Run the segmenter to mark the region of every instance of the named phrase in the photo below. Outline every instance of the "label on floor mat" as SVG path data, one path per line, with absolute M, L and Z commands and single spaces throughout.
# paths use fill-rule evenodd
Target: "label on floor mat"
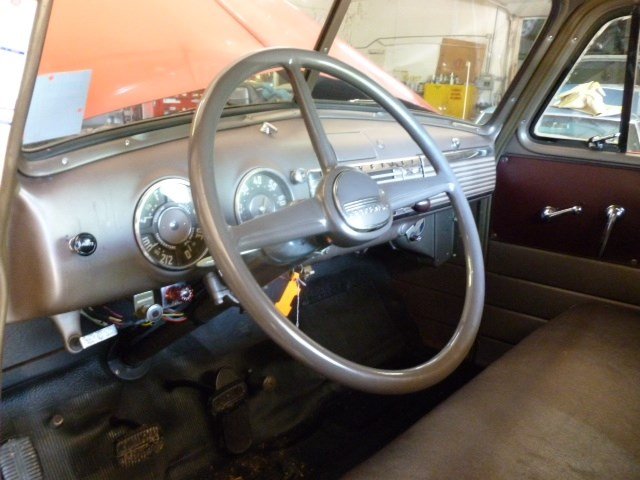
M 126 435 L 117 441 L 116 446 L 116 457 L 119 465 L 123 467 L 129 467 L 137 464 L 157 453 L 161 451 L 164 445 L 163 438 L 160 426 L 156 425 L 145 426 L 145 425 Z

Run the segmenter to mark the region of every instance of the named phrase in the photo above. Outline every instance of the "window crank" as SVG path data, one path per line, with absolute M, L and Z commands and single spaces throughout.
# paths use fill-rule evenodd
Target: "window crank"
M 559 209 L 555 207 L 551 206 L 546 206 L 541 212 L 540 216 L 543 221 L 549 221 L 553 218 L 563 215 L 571 213 L 575 215 L 581 214 L 583 210 L 582 206 L 577 205 L 564 209 Z
M 616 205 L 611 205 L 606 208 L 607 223 L 601 240 L 601 244 L 598 256 L 598 259 L 602 257 L 608 243 L 611 232 L 617 220 L 624 215 L 626 211 L 624 207 Z

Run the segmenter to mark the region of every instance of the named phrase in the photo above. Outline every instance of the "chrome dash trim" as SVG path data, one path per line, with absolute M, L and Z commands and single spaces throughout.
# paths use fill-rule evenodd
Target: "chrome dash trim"
M 467 149 L 460 151 L 449 151 L 444 153 L 465 194 L 469 198 L 474 198 L 490 194 L 494 191 L 496 183 L 496 161 L 492 149 L 488 147 Z M 419 178 L 435 176 L 435 170 L 421 153 L 416 155 L 398 158 L 382 159 L 374 159 L 367 161 L 342 162 L 342 164 L 357 168 L 367 173 L 381 185 L 393 182 L 399 182 Z M 322 175 L 319 169 L 309 170 L 308 179 L 310 194 L 313 195 Z M 450 203 L 446 194 L 441 194 L 431 199 L 432 208 L 446 205 Z

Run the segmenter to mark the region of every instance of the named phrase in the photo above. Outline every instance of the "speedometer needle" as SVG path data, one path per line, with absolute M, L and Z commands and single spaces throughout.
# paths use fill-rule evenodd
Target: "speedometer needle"
M 268 207 L 267 202 L 267 198 L 265 197 L 264 196 L 262 200 L 262 204 L 259 208 L 261 214 L 265 214 L 267 210 Z

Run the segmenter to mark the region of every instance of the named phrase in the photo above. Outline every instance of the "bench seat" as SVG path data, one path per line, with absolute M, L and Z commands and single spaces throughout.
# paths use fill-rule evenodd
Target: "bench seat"
M 343 477 L 351 480 L 360 479 L 626 479 L 640 478 L 640 314 L 634 311 L 602 304 L 587 304 L 572 308 L 532 334 L 443 403 L 371 458 Z

